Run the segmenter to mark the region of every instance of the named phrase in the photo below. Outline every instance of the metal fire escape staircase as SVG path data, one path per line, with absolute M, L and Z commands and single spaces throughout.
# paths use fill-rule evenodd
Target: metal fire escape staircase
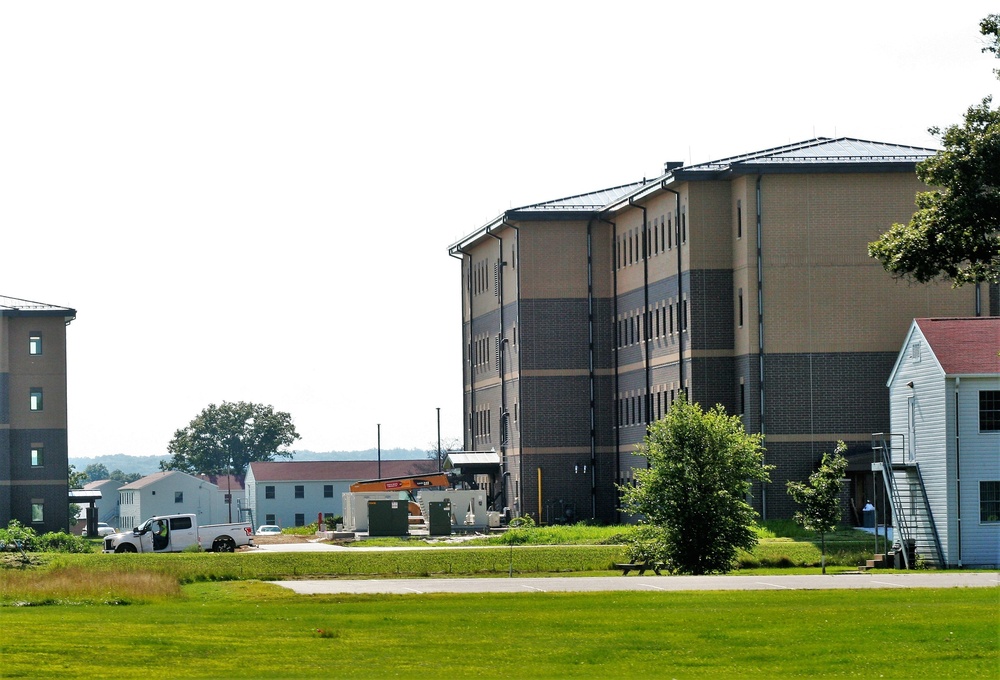
M 886 498 L 890 506 L 894 531 L 894 541 L 902 555 L 905 569 L 914 569 L 913 559 L 918 553 L 924 561 L 933 566 L 942 567 L 945 563 L 942 547 L 917 461 L 906 459 L 904 435 L 887 433 L 873 433 L 872 438 L 873 461 L 872 466 L 873 473 L 881 472 Z M 894 450 L 893 442 L 898 443 Z

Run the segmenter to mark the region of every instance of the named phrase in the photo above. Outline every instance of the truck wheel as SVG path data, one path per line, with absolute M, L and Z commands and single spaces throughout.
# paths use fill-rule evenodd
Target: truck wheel
M 136 547 L 131 544 L 126 543 L 118 546 L 115 551 L 117 553 L 136 553 L 137 551 Z
M 213 552 L 235 552 L 235 542 L 229 536 L 216 539 L 213 543 Z

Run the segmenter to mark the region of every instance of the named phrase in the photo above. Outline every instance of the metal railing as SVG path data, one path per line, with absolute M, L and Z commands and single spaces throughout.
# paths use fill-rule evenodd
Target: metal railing
M 873 463 L 881 465 L 883 482 L 891 507 L 896 541 L 903 556 L 904 565 L 907 569 L 911 569 L 909 545 L 915 545 L 919 531 L 918 512 L 908 513 L 904 510 L 904 499 L 894 473 L 893 449 L 892 442 L 897 439 L 902 443 L 898 448 L 901 453 L 900 460 L 895 462 L 895 466 L 912 471 L 919 493 L 911 486 L 908 490 L 908 497 L 912 502 L 915 496 L 919 496 L 919 501 L 923 508 L 923 513 L 926 518 L 927 528 L 939 564 L 943 567 L 945 563 L 942 548 L 918 463 L 905 461 L 905 438 L 902 434 L 882 433 L 872 433 Z

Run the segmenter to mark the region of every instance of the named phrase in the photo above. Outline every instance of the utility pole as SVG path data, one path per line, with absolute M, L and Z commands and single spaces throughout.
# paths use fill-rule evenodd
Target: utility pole
M 438 472 L 442 471 L 443 464 L 441 454 L 441 445 L 440 422 L 440 407 L 436 407 L 437 415 L 437 450 L 438 468 Z

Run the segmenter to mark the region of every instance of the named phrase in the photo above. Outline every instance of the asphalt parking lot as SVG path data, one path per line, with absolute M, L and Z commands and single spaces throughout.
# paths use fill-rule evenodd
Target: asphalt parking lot
M 921 588 L 1000 587 L 1000 572 L 974 572 L 946 571 L 942 572 L 912 572 L 867 574 L 735 576 L 729 575 L 697 576 L 642 576 L 495 578 L 440 579 L 436 578 L 406 579 L 376 579 L 360 580 L 338 579 L 278 581 L 271 582 L 304 595 L 333 594 L 385 594 L 559 592 L 737 590 L 780 590 Z

